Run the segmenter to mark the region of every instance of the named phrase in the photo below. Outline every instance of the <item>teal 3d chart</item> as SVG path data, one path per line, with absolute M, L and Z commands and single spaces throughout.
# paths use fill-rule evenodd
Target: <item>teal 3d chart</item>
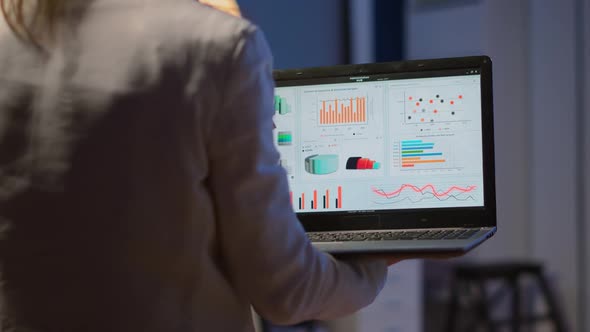
M 324 155 L 313 155 L 305 158 L 305 171 L 311 174 L 316 174 L 320 175 L 333 173 L 338 170 L 339 159 L 338 155 L 330 154 Z

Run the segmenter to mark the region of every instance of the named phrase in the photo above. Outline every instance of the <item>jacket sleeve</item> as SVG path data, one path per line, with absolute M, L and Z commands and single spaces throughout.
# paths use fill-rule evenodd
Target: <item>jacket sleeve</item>
M 245 32 L 236 47 L 229 70 L 227 86 L 222 107 L 214 117 L 209 146 L 210 158 L 210 185 L 216 208 L 219 237 L 221 242 L 223 265 L 239 296 L 248 300 L 262 317 L 278 324 L 289 324 L 312 319 L 329 319 L 351 313 L 371 303 L 383 286 L 386 276 L 386 262 L 378 260 L 352 261 L 341 261 L 317 250 L 311 245 L 290 204 L 289 191 L 285 170 L 278 164 L 279 156 L 273 142 L 273 96 L 272 61 L 269 49 L 263 34 L 254 27 Z

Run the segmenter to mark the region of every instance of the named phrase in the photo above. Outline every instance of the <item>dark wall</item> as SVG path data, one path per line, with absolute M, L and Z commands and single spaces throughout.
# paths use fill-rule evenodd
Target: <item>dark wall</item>
M 244 16 L 260 26 L 266 35 L 274 55 L 276 69 L 343 64 L 348 62 L 347 30 L 348 26 L 346 11 L 348 1 L 338 0 L 299 0 L 295 1 L 279 0 L 238 0 Z
M 405 33 L 405 1 L 375 0 L 375 23 L 374 27 L 375 49 L 375 62 L 399 61 L 405 59 L 404 39 Z

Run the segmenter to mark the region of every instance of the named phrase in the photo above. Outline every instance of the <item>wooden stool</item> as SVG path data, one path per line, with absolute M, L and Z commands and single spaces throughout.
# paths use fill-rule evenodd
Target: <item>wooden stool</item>
M 543 269 L 541 264 L 522 262 L 512 263 L 474 264 L 462 264 L 454 267 L 454 276 L 451 288 L 451 298 L 447 321 L 446 332 L 457 332 L 456 320 L 460 317 L 460 298 L 467 296 L 468 299 L 473 301 L 475 312 L 475 323 L 485 326 L 488 331 L 495 331 L 497 327 L 504 325 L 510 325 L 513 332 L 519 332 L 522 325 L 531 325 L 541 321 L 551 321 L 556 332 L 565 332 L 564 323 L 558 309 L 556 300 L 543 273 Z M 531 276 L 538 284 L 548 309 L 547 313 L 542 315 L 524 314 L 521 309 L 522 291 L 519 280 L 526 276 Z M 507 287 L 511 294 L 511 317 L 506 320 L 492 320 L 489 309 L 497 302 L 499 293 L 488 296 L 486 286 L 489 281 L 500 281 Z M 464 294 L 462 289 L 475 290 L 474 294 Z M 470 327 L 469 331 L 476 330 Z

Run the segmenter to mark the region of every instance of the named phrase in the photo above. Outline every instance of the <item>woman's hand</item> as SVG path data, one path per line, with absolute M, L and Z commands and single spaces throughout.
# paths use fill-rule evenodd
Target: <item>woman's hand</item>
M 344 260 L 351 259 L 364 259 L 368 260 L 372 259 L 379 260 L 385 260 L 388 266 L 390 266 L 400 262 L 404 260 L 415 259 L 447 259 L 459 257 L 465 254 L 461 252 L 453 252 L 451 253 L 418 253 L 396 254 L 379 253 L 375 254 L 365 254 L 335 255 L 336 258 Z

